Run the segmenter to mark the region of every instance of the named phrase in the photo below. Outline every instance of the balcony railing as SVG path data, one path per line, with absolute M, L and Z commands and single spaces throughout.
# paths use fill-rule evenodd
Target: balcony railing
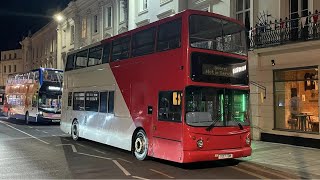
M 285 18 L 285 20 L 280 19 L 280 21 L 275 20 L 274 22 L 266 23 L 258 25 L 257 24 L 255 28 L 251 28 L 249 32 L 249 40 L 251 49 L 263 48 L 281 45 L 286 44 L 299 42 L 304 41 L 315 40 L 320 39 L 320 21 L 318 21 L 319 14 L 316 10 L 316 13 L 312 15 L 310 11 L 308 16 L 295 18 L 296 19 L 291 19 Z M 298 14 L 295 15 L 299 16 Z

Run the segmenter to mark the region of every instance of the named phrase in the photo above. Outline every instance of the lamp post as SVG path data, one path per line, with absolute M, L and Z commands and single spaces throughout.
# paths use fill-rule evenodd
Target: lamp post
M 59 14 L 55 14 L 53 17 L 56 22 L 60 23 L 64 20 L 64 16 L 62 14 L 58 13 Z

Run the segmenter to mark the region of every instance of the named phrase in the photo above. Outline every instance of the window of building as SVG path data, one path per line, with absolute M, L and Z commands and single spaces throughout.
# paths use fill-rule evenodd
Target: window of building
M 11 65 L 9 65 L 9 73 L 11 73 Z
M 148 7 L 147 0 L 140 0 L 139 3 L 140 8 L 139 6 L 140 10 L 140 12 L 142 12 L 146 10 L 147 10 Z
M 275 128 L 278 129 L 303 132 L 312 132 L 319 133 L 319 111 L 318 107 L 319 93 L 318 95 L 319 90 L 318 71 L 317 67 L 312 68 L 291 69 L 277 70 L 274 71 L 274 88 L 275 124 Z
M 72 105 L 72 92 L 69 92 L 68 95 L 68 107 L 71 107 Z
M 75 26 L 73 25 L 71 25 L 70 32 L 70 43 L 73 44 L 74 44 L 75 40 Z
M 6 53 L 4 56 L 4 60 L 6 60 Z
M 112 46 L 113 44 L 112 53 L 112 60 L 115 61 L 125 59 L 129 57 L 130 43 L 130 36 L 126 36 L 118 39 L 114 41 L 113 40 Z
M 96 46 L 98 47 L 91 48 L 89 49 L 89 53 L 88 66 L 92 66 L 102 64 L 102 46 Z
M 112 8 L 113 7 L 109 6 L 105 8 L 105 27 L 108 28 L 112 27 L 112 17 L 113 19 L 112 14 L 113 14 L 112 12 Z
M 85 102 L 85 111 L 89 111 L 98 112 L 99 106 L 99 92 L 86 92 L 85 95 L 86 93 Z
M 108 92 L 101 92 L 100 95 L 100 112 L 105 113 L 114 113 L 114 92 L 112 91 Z
M 17 72 L 17 68 L 15 64 L 14 67 L 14 72 Z
M 308 15 L 308 0 L 292 0 L 288 1 L 290 2 L 290 18 L 293 19 L 300 17 L 298 16 L 303 17 Z
M 85 93 L 83 92 L 75 92 L 77 93 L 72 93 L 74 94 L 73 103 L 73 110 L 82 111 L 86 110 L 85 109 Z
M 98 15 L 94 15 L 93 18 L 93 29 L 94 33 L 98 33 Z
M 249 22 L 250 23 L 250 0 L 236 0 L 236 19 L 237 19 L 245 24 Z M 249 24 L 248 24 L 249 27 L 251 25 Z
M 155 48 L 154 49 L 155 44 L 155 40 L 156 28 L 151 28 L 137 33 L 133 35 L 132 40 L 132 57 L 134 57 L 149 54 L 154 52 Z
M 12 57 L 10 53 L 9 55 L 9 59 L 12 59 Z
M 110 53 L 110 48 L 111 48 L 109 43 L 107 44 L 105 44 L 103 50 L 103 55 L 102 62 L 103 64 L 108 63 L 109 63 Z
M 66 29 L 65 29 L 63 30 L 62 31 L 62 47 L 66 47 Z
M 87 19 L 84 17 L 82 20 L 82 36 L 80 37 L 85 38 L 87 37 Z
M 181 46 L 181 19 L 179 19 L 160 25 L 159 27 L 158 34 L 157 51 L 163 51 L 177 48 Z
M 76 55 L 76 59 L 75 68 L 77 69 L 87 67 L 88 54 L 88 50 L 83 50 L 85 51 L 78 52 Z
M 125 21 L 125 6 L 124 1 L 119 1 L 119 8 L 120 6 L 119 15 L 119 22 L 121 23 Z
M 179 92 L 168 91 L 164 91 L 159 93 L 159 98 L 158 103 L 159 101 L 158 118 L 159 120 L 168 121 L 181 122 L 182 102 L 181 104 L 182 98 L 182 92 L 178 91 Z
M 6 66 L 4 66 L 4 73 L 6 73 Z
M 18 58 L 17 57 L 17 54 L 15 52 L 14 54 L 14 59 Z

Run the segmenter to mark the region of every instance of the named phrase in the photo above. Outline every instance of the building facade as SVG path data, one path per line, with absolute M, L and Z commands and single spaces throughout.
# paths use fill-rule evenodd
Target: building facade
M 24 38 L 20 43 L 22 47 L 22 56 L 24 64 L 24 72 L 25 72 L 42 67 L 47 68 L 58 68 L 57 53 L 57 24 L 53 21 L 48 24 L 35 33 Z
M 258 139 L 316 147 L 320 147 L 320 142 L 315 140 L 320 140 L 319 129 L 319 90 L 318 71 L 320 63 L 320 39 L 319 18 L 320 2 L 316 0 L 272 0 L 270 1 L 255 1 L 253 5 L 258 10 L 253 23 L 255 24 L 250 34 L 251 38 L 251 50 L 249 54 L 250 60 L 249 59 L 250 80 L 256 82 L 266 87 L 266 99 L 261 98 L 262 89 L 252 87 L 251 91 L 254 137 Z M 278 8 L 274 8 L 276 4 Z
M 22 58 L 22 50 L 20 49 L 15 49 L 17 50 L 1 51 L 0 74 L 0 85 L 1 87 L 5 87 L 9 75 L 12 74 L 22 73 L 24 68 L 23 68 L 24 66 Z
M 248 21 L 250 24 L 250 19 L 253 19 L 253 12 L 250 6 L 253 2 L 253 0 L 244 0 L 240 1 L 236 0 L 183 0 L 175 1 L 177 0 L 161 0 L 157 1 L 145 0 L 139 0 L 135 1 L 129 1 L 129 28 L 130 30 L 167 17 L 175 14 L 187 9 L 191 9 L 200 10 L 221 14 L 229 17 L 233 17 L 245 22 L 245 16 L 248 15 Z
M 96 43 L 106 38 L 111 37 L 120 33 L 128 31 L 128 5 L 127 0 L 102 0 L 98 1 L 94 0 L 79 0 L 75 1 L 71 1 L 67 8 L 60 13 L 63 19 L 58 25 L 57 31 L 58 39 L 57 43 L 58 63 L 58 68 L 63 69 L 67 53 L 73 50 L 79 49 L 86 46 Z

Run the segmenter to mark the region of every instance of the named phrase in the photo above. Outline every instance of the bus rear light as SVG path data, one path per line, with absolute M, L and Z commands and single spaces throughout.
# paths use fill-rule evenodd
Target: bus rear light
M 204 144 L 203 145 L 203 140 L 201 139 L 197 141 L 197 146 L 198 148 L 202 148 Z
M 249 144 L 250 146 L 251 142 L 250 132 L 247 136 L 245 141 L 248 146 Z

